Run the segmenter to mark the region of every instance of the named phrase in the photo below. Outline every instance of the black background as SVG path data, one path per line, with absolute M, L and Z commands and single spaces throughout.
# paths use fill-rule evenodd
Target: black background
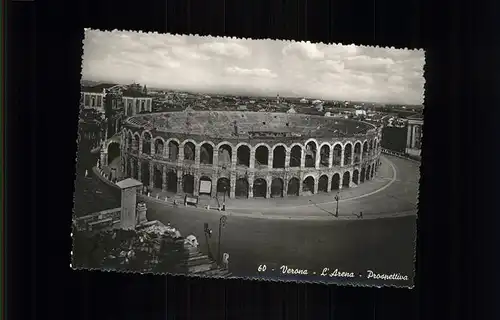
M 122 1 L 101 0 L 45 1 L 7 2 L 6 32 L 7 36 L 7 109 L 7 168 L 6 236 L 7 244 L 6 305 L 9 319 L 38 318 L 91 319 L 452 319 L 498 319 L 498 290 L 492 291 L 498 283 L 494 261 L 500 252 L 493 235 L 498 227 L 498 142 L 496 129 L 499 117 L 498 44 L 493 5 L 447 1 L 417 0 L 357 1 L 212 0 Z M 423 175 L 420 208 L 416 287 L 412 290 L 388 288 L 359 288 L 306 284 L 212 280 L 167 276 L 142 276 L 111 273 L 72 271 L 69 266 L 71 245 L 70 226 L 76 145 L 76 133 L 83 32 L 84 27 L 259 38 L 274 38 L 426 49 L 426 98 Z

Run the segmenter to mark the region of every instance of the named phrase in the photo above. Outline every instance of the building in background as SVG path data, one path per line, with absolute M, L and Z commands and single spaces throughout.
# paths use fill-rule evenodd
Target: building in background
M 406 153 L 411 156 L 420 157 L 421 153 L 421 141 L 423 136 L 422 132 L 423 120 L 423 115 L 415 115 L 408 118 L 407 131 Z

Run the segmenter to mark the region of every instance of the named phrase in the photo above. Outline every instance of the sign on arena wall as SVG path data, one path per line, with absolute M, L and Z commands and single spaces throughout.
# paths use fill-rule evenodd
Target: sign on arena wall
M 199 193 L 205 193 L 210 194 L 211 192 L 212 185 L 211 181 L 202 180 L 201 182 L 200 180 L 200 186 Z

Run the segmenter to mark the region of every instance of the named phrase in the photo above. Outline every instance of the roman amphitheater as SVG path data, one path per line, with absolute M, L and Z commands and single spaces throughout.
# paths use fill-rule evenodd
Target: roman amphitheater
M 182 112 L 171 112 L 139 115 L 128 118 L 123 125 L 120 144 L 121 168 L 125 175 L 139 180 L 151 188 L 173 193 L 201 196 L 240 198 L 303 196 L 324 192 L 336 192 L 340 189 L 353 187 L 373 178 L 379 166 L 381 129 L 364 122 L 300 114 L 226 111 L 194 111 L 189 109 Z

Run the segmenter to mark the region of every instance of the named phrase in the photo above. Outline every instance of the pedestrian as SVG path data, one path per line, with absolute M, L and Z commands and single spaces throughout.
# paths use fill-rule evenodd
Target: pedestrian
M 359 218 L 363 218 L 363 212 L 361 211 L 359 215 Z

